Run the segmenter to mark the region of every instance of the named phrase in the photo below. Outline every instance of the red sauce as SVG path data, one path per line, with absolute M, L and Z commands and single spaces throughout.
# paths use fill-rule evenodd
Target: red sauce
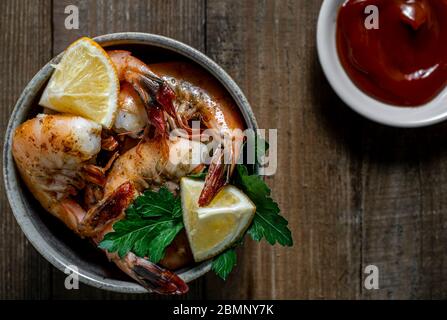
M 343 66 L 353 82 L 364 92 L 377 99 L 390 104 L 401 106 L 417 106 L 427 103 L 438 95 L 447 86 L 447 0 L 347 0 L 341 8 L 338 15 L 337 30 L 337 44 L 339 57 Z M 379 29 L 366 29 L 365 22 L 371 12 L 365 13 L 365 8 L 369 5 L 375 5 L 378 9 Z

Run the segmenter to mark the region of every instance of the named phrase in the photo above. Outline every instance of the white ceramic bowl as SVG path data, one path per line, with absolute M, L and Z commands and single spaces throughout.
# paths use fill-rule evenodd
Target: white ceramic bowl
M 98 251 L 87 241 L 80 239 L 65 226 L 41 207 L 23 184 L 17 171 L 12 157 L 11 146 L 12 136 L 15 128 L 29 118 L 35 115 L 39 109 L 37 102 L 54 69 L 50 64 L 57 64 L 63 53 L 46 64 L 34 77 L 25 88 L 17 102 L 11 115 L 6 132 L 3 153 L 3 171 L 6 191 L 10 205 L 17 221 L 25 235 L 35 248 L 51 263 L 63 272 L 67 266 L 73 265 L 77 267 L 80 281 L 98 288 L 127 293 L 145 293 L 148 291 L 127 277 L 112 264 L 108 262 L 103 253 Z M 185 59 L 201 66 L 219 81 L 230 94 L 244 117 L 247 127 L 257 129 L 256 120 L 246 98 L 231 77 L 214 62 L 198 51 L 180 42 L 161 36 L 143 33 L 128 32 L 100 36 L 94 39 L 104 47 L 128 49 L 146 56 L 153 61 L 162 61 L 168 59 Z M 194 266 L 177 271 L 179 275 L 187 283 L 207 273 L 212 266 L 209 260 Z
M 365 117 L 382 124 L 398 127 L 419 127 L 431 125 L 442 121 L 447 118 L 447 88 L 440 93 L 434 100 L 420 107 L 398 107 L 386 104 L 375 99 L 366 94 L 362 91 L 352 82 L 342 66 L 338 56 L 336 45 L 336 25 L 338 12 L 340 7 L 346 0 L 325 0 L 322 5 L 319 16 L 317 30 L 317 45 L 319 57 L 323 70 L 330 84 L 341 99 L 354 110 Z

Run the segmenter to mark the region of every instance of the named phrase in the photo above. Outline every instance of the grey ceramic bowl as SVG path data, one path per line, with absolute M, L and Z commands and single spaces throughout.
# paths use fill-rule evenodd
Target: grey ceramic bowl
M 95 287 L 118 292 L 131 293 L 143 293 L 147 292 L 144 288 L 130 280 L 105 259 L 104 255 L 98 251 L 86 241 L 79 239 L 41 207 L 22 183 L 12 157 L 11 148 L 12 135 L 16 127 L 39 111 L 37 103 L 41 93 L 53 71 L 51 64 L 55 64 L 61 59 L 62 53 L 45 65 L 34 77 L 25 88 L 17 102 L 11 115 L 6 132 L 3 154 L 4 165 L 3 169 L 5 186 L 9 202 L 16 219 L 22 230 L 28 239 L 41 255 L 57 268 L 63 271 L 70 265 L 77 266 L 80 281 Z M 184 59 L 192 61 L 205 69 L 221 83 L 231 95 L 243 115 L 248 127 L 257 129 L 257 124 L 249 103 L 237 85 L 223 69 L 203 54 L 189 46 L 169 38 L 151 34 L 130 32 L 104 35 L 94 39 L 104 47 L 130 48 L 137 56 L 144 55 L 152 61 L 174 59 Z M 203 275 L 210 270 L 210 262 L 205 262 L 196 266 L 179 271 L 180 275 L 187 283 Z

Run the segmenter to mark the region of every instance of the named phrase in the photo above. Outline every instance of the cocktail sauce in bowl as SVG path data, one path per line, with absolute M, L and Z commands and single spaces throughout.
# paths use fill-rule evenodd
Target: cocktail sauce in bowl
M 321 7 L 317 31 L 317 43 L 319 58 L 324 72 L 330 84 L 341 99 L 354 110 L 367 118 L 382 124 L 398 127 L 420 127 L 434 124 L 447 119 L 447 0 L 326 0 Z
M 447 0 L 366 0 L 362 1 L 354 0 L 347 0 L 340 9 L 337 22 L 337 46 L 339 57 L 344 68 L 353 82 L 366 93 L 386 103 L 398 106 L 417 106 L 425 104 L 438 95 L 445 87 L 447 83 Z

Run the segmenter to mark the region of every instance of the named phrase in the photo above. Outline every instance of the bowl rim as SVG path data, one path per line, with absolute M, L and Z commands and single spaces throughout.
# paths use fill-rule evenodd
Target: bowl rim
M 336 46 L 336 30 L 338 11 L 340 7 L 346 0 L 324 0 L 321 6 L 318 19 L 317 32 L 317 50 L 320 63 L 322 67 L 323 71 L 331 86 L 339 97 L 353 110 L 365 117 L 375 122 L 389 126 L 405 128 L 413 128 L 427 126 L 435 124 L 447 119 L 447 107 L 442 107 L 447 104 L 447 87 L 443 90 L 431 101 L 421 106 L 415 107 L 400 107 L 384 103 L 370 96 L 357 87 L 352 81 L 341 64 Z
M 14 107 L 9 119 L 6 131 L 3 149 L 3 171 L 5 190 L 12 211 L 22 231 L 33 246 L 45 259 L 62 272 L 69 268 L 78 275 L 80 282 L 98 288 L 121 293 L 149 293 L 145 288 L 134 282 L 103 277 L 80 268 L 76 270 L 71 268 L 70 258 L 49 244 L 33 223 L 28 213 L 29 209 L 23 193 L 19 192 L 20 188 L 15 188 L 20 178 L 16 171 L 11 150 L 12 134 L 19 120 L 25 116 L 25 107 L 33 102 L 38 91 L 49 78 L 53 71 L 52 65 L 58 62 L 62 56 L 63 52 L 52 59 L 38 71 L 23 90 Z M 102 35 L 92 38 L 104 47 L 123 44 L 133 44 L 148 45 L 172 51 L 193 61 L 202 67 L 221 83 L 233 99 L 243 116 L 248 128 L 258 129 L 258 124 L 248 101 L 236 83 L 218 64 L 196 49 L 179 41 L 163 36 L 154 34 L 137 32 L 121 32 Z M 196 266 L 179 272 L 179 276 L 186 282 L 190 282 L 202 276 L 211 270 L 211 261 L 206 261 Z

